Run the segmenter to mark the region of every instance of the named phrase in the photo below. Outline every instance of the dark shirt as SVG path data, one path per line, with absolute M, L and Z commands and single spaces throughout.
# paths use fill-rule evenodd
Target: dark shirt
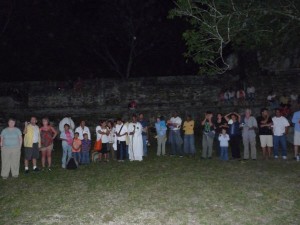
M 214 125 L 210 126 L 212 125 L 210 125 L 208 120 L 206 120 L 203 126 L 204 126 L 203 132 L 205 133 L 209 133 L 210 131 L 214 130 Z
M 219 134 L 221 133 L 223 128 L 219 126 L 226 125 L 227 124 L 226 120 L 223 118 L 222 118 L 220 123 L 219 124 L 216 120 L 215 125 L 216 129 L 216 133 Z
M 228 129 L 230 137 L 231 136 L 236 136 L 240 135 L 240 123 L 237 121 L 231 124 L 229 124 L 229 129 Z
M 89 140 L 83 139 L 82 142 L 82 152 L 89 152 L 91 147 L 91 140 L 87 139 Z
M 271 127 L 261 127 L 261 122 L 265 120 L 262 116 L 261 116 L 257 118 L 257 122 L 259 131 L 259 135 L 273 135 L 272 131 L 273 130 L 269 128 Z M 269 117 L 267 123 L 268 124 L 272 123 L 272 119 L 273 118 Z
M 148 127 L 148 122 L 145 120 L 141 120 L 139 121 L 141 124 L 143 129 L 146 127 Z M 144 132 L 143 130 L 142 135 L 147 135 L 147 132 Z

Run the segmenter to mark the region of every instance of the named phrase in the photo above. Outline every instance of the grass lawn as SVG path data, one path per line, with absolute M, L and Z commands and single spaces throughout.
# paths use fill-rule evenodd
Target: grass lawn
M 61 151 L 57 148 L 54 152 L 54 160 L 55 164 L 52 172 L 42 172 L 25 175 L 22 170 L 19 179 L 0 180 L 0 224 L 10 225 L 29 224 L 156 224 L 268 224 L 277 225 L 300 224 L 300 164 L 293 160 L 284 161 L 280 160 L 259 161 L 239 161 L 221 162 L 215 158 L 211 160 L 200 160 L 200 158 L 156 157 L 153 148 L 149 157 L 142 162 L 124 162 L 94 163 L 88 166 L 82 166 L 76 171 L 63 170 L 60 166 Z

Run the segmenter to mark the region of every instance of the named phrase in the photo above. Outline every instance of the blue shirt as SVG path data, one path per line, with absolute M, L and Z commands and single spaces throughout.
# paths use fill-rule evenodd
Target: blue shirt
M 239 125 L 240 125 L 238 121 L 234 122 L 233 124 L 229 124 L 229 130 L 228 128 L 229 132 L 230 137 L 231 136 L 235 136 L 240 135 L 240 129 Z
M 6 147 L 11 148 L 20 147 L 20 138 L 22 134 L 20 130 L 21 129 L 15 128 L 11 128 L 13 129 L 7 128 L 6 128 L 1 132 L 1 136 L 3 139 L 3 146 Z
M 148 126 L 148 124 L 146 120 L 142 120 L 138 122 L 142 123 L 141 124 L 143 129 Z M 143 131 L 142 134 L 143 135 L 147 135 L 147 133 Z
M 162 126 L 161 122 L 159 122 L 155 123 L 155 125 L 156 131 L 158 136 L 162 136 L 166 135 L 167 127 L 166 126 Z
M 295 125 L 295 130 L 299 132 L 300 132 L 300 111 L 298 111 L 293 114 L 292 123 L 296 124 Z

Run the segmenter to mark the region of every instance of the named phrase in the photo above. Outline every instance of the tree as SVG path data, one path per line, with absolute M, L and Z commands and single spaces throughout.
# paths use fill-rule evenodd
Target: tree
M 133 68 L 137 58 L 141 56 L 156 45 L 160 39 L 159 33 L 157 32 L 155 23 L 159 23 L 161 19 L 160 10 L 157 6 L 157 1 L 151 0 L 145 2 L 138 0 L 109 0 L 104 3 L 93 25 L 97 27 L 91 27 L 91 32 L 86 32 L 91 36 L 87 38 L 90 41 L 89 50 L 97 56 L 100 60 L 105 62 L 108 66 L 122 78 L 127 80 L 132 74 Z M 105 10 L 106 17 L 102 17 L 101 10 Z
M 259 52 L 261 57 L 273 55 L 281 53 L 282 46 L 287 46 L 294 47 L 297 40 L 299 40 L 300 28 L 300 2 L 296 0 L 268 0 L 264 1 L 260 0 L 239 1 L 235 0 L 176 0 L 176 8 L 170 11 L 171 18 L 178 16 L 184 19 L 191 24 L 191 29 L 184 32 L 183 37 L 186 42 L 187 48 L 186 57 L 191 58 L 200 65 L 200 73 L 221 74 L 229 70 L 230 66 L 225 59 L 228 52 L 237 51 L 250 51 Z

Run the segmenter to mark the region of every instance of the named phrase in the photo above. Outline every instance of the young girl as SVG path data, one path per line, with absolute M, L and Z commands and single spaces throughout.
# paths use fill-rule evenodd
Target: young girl
M 79 133 L 77 132 L 75 132 L 73 141 L 72 146 L 72 155 L 77 162 L 79 163 L 80 161 L 80 154 L 81 150 L 82 142 L 79 138 Z
M 43 118 L 42 121 L 42 127 L 40 128 L 41 142 L 41 148 L 40 148 L 42 155 L 42 165 L 43 171 L 45 168 L 46 159 L 47 157 L 48 165 L 48 170 L 51 171 L 51 155 L 53 148 L 53 141 L 57 135 L 57 131 L 49 124 L 49 119 L 47 118 Z
M 90 163 L 90 159 L 89 155 L 91 147 L 91 140 L 88 139 L 88 134 L 86 133 L 84 133 L 83 136 L 84 139 L 82 141 L 81 158 L 81 164 L 88 164 Z
M 223 160 L 227 161 L 228 159 L 228 152 L 229 140 L 230 140 L 229 136 L 226 132 L 226 129 L 224 128 L 223 127 L 222 131 L 221 135 L 220 133 L 218 139 L 220 143 L 220 150 L 221 148 L 220 155 L 220 159 Z

